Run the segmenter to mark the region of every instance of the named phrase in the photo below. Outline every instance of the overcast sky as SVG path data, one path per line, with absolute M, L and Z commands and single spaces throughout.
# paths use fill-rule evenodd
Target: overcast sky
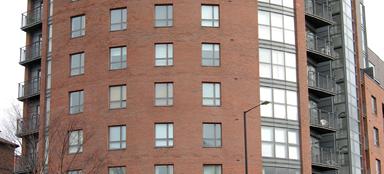
M 0 5 L 0 18 L 2 22 L 0 29 L 0 58 L 1 60 L 0 67 L 0 130 L 5 117 L 7 116 L 7 111 L 12 103 L 17 103 L 18 83 L 23 81 L 24 68 L 18 64 L 19 60 L 19 48 L 25 45 L 25 33 L 20 30 L 21 22 L 21 15 L 26 9 L 27 0 L 14 0 L 6 2 L 6 5 Z M 384 34 L 383 30 L 384 22 L 383 18 L 384 14 L 383 10 L 384 4 L 384 0 L 365 0 L 367 20 L 368 41 L 369 47 L 381 57 L 384 58 Z

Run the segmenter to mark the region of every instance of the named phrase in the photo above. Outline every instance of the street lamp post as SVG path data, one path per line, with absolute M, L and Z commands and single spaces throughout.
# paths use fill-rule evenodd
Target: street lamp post
M 258 107 L 262 105 L 266 105 L 270 103 L 269 101 L 265 101 L 261 103 L 243 112 L 244 129 L 244 152 L 245 158 L 244 156 L 245 160 L 245 174 L 248 174 L 248 160 L 247 143 L 247 129 L 246 125 L 247 127 L 246 121 L 247 113 Z

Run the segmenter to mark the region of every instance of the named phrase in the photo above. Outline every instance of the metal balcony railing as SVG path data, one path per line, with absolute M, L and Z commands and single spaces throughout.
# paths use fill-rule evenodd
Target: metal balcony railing
M 21 136 L 36 133 L 34 132 L 38 132 L 39 126 L 39 116 L 37 113 L 33 113 L 35 114 L 31 114 L 28 118 L 21 118 L 17 120 L 17 126 L 16 135 L 20 137 Z
M 328 75 L 324 75 L 320 73 L 311 71 L 309 71 L 308 74 L 308 86 L 311 87 L 318 89 L 328 91 L 326 92 L 334 93 L 335 91 L 335 84 L 336 84 L 334 79 L 333 79 Z
M 42 6 L 40 6 L 26 12 L 22 13 L 22 21 L 21 28 L 24 29 L 25 29 L 32 26 L 37 24 L 41 22 L 42 14 Z
M 320 53 L 324 55 L 333 57 L 337 57 L 337 53 L 334 51 L 333 47 L 333 43 L 330 38 L 319 37 L 312 33 L 307 33 L 307 49 L 314 52 Z
M 15 169 L 15 173 L 29 173 L 33 172 L 37 165 L 37 159 L 35 154 L 31 153 L 32 154 L 17 156 L 16 158 Z
M 315 108 L 310 108 L 310 123 L 315 126 L 320 127 L 327 129 L 335 129 L 336 127 L 336 120 L 333 112 L 330 112 Z
M 337 158 L 337 154 L 336 154 L 334 149 L 328 148 L 314 147 L 312 144 L 312 164 L 325 166 L 336 167 L 337 167 L 338 163 Z
M 20 100 L 37 95 L 40 93 L 40 78 L 35 78 L 33 79 L 25 82 L 19 83 L 18 90 L 18 99 Z
M 23 47 L 20 50 L 20 64 L 41 58 L 41 41 L 37 41 L 39 42 L 35 42 L 30 45 Z
M 331 7 L 328 2 L 327 0 L 306 0 L 305 7 L 305 12 L 309 14 L 323 18 L 327 20 L 332 21 L 332 12 Z

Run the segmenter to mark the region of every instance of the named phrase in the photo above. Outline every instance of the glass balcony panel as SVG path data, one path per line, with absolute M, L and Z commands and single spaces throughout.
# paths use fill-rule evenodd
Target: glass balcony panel
M 21 100 L 34 96 L 38 95 L 40 92 L 40 78 L 35 78 L 33 79 L 25 82 L 19 83 L 18 90 L 18 99 Z
M 33 9 L 23 13 L 22 16 L 22 23 L 21 28 L 23 29 L 27 29 L 25 28 L 31 27 L 39 23 L 41 23 L 42 11 L 42 7 L 40 6 Z
M 39 114 L 35 113 L 33 113 L 27 118 L 21 118 L 17 120 L 17 126 L 16 135 L 20 137 L 24 135 L 32 134 L 38 132 L 39 126 Z
M 25 64 L 23 63 L 34 61 L 32 60 L 36 60 L 40 58 L 41 58 L 41 42 L 39 41 L 37 42 L 35 42 L 30 45 L 24 47 L 20 49 L 20 64 Z

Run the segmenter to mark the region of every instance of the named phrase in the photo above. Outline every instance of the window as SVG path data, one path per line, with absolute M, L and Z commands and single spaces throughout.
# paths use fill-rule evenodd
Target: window
M 125 149 L 126 147 L 126 126 L 113 126 L 109 127 L 109 148 L 110 150 L 121 149 Z
M 371 103 L 372 107 L 371 105 L 372 113 L 377 114 L 377 102 L 375 97 L 373 96 L 371 96 Z
M 172 147 L 173 145 L 173 123 L 158 123 L 160 124 L 155 124 L 155 146 L 158 147 Z
M 294 8 L 294 5 L 293 0 L 257 0 L 260 2 L 270 3 L 270 4 L 282 6 L 290 8 Z
M 168 27 L 173 26 L 173 6 L 171 5 L 155 5 L 155 26 L 158 27 Z
M 84 74 L 84 53 L 80 53 L 76 54 L 72 54 L 71 57 L 71 68 L 70 75 L 72 76 Z
M 376 174 L 381 174 L 381 161 L 377 159 L 376 160 L 375 164 L 376 168 L 375 166 L 376 170 Z
M 127 9 L 125 8 L 121 8 L 123 9 L 116 9 L 110 10 L 110 31 L 112 31 L 125 30 L 127 27 Z
M 277 42 L 280 42 L 288 44 L 295 45 L 295 29 L 294 18 L 291 16 L 284 15 L 276 13 L 264 11 L 259 10 L 258 14 L 259 20 L 258 18 L 259 28 L 259 39 L 265 40 L 269 40 Z
M 74 114 L 83 112 L 83 105 L 84 101 L 83 100 L 84 96 L 84 92 L 82 91 L 76 91 L 74 92 L 70 92 L 70 114 Z
M 221 174 L 222 172 L 222 166 L 220 165 L 204 165 L 203 168 L 203 174 Z
M 155 174 L 173 174 L 173 165 L 156 165 L 155 168 Z
M 221 105 L 220 92 L 220 83 L 204 83 L 202 84 L 203 96 L 203 105 L 206 106 L 219 106 Z
M 70 172 L 69 170 L 67 174 L 82 174 L 82 171 L 80 170 L 71 170 Z
M 375 66 L 372 62 L 368 61 L 368 68 L 372 68 L 373 72 L 372 70 L 373 74 L 373 78 L 375 78 Z
M 85 34 L 85 16 L 83 15 L 81 16 L 76 16 L 71 18 L 71 37 L 74 38 L 82 36 L 86 35 Z
M 298 119 L 297 92 L 283 89 L 272 88 L 264 87 L 260 87 L 260 97 L 261 101 L 268 101 L 272 103 L 267 105 L 262 105 L 260 106 L 261 116 L 264 117 L 270 117 L 278 119 L 284 119 L 297 121 Z
M 203 146 L 206 147 L 221 147 L 221 124 L 207 123 L 205 124 L 203 124 Z
M 155 44 L 155 65 L 158 66 L 169 66 L 173 65 L 173 45 L 172 43 L 169 43 L 165 44 Z
M 263 126 L 261 131 L 262 139 L 262 156 L 265 157 L 280 158 L 298 160 L 300 155 L 299 154 L 299 140 L 298 131 L 289 129 L 269 127 Z
M 126 168 L 124 167 L 109 167 L 108 170 L 109 171 L 108 174 L 125 174 L 126 172 Z
M 126 108 L 126 85 L 122 85 L 120 86 L 111 86 L 110 89 L 110 98 L 109 105 L 110 109 Z
M 284 52 L 280 51 L 261 48 L 259 50 L 259 58 L 260 64 L 259 73 L 261 78 L 268 78 L 293 82 L 297 82 L 296 65 L 296 55 L 292 53 Z
M 70 154 L 82 152 L 83 150 L 83 131 L 81 130 L 75 130 L 77 131 L 73 131 L 69 132 L 69 152 Z
M 173 104 L 173 83 L 155 83 L 155 105 L 158 106 L 172 106 Z
M 126 47 L 116 47 L 114 48 L 110 48 L 110 69 L 113 70 L 119 69 L 123 69 L 127 67 L 127 62 Z
M 203 44 L 202 45 L 202 65 L 205 66 L 219 66 L 220 64 L 220 45 L 218 44 L 213 44 L 205 43 Z
M 202 5 L 201 10 L 201 15 L 202 19 L 201 24 L 203 27 L 219 27 L 219 6 L 217 5 Z
M 379 131 L 375 126 L 373 129 L 373 137 L 374 145 L 379 146 L 380 142 L 379 144 Z
M 300 169 L 285 168 L 275 167 L 263 167 L 263 171 L 262 174 L 300 174 Z

